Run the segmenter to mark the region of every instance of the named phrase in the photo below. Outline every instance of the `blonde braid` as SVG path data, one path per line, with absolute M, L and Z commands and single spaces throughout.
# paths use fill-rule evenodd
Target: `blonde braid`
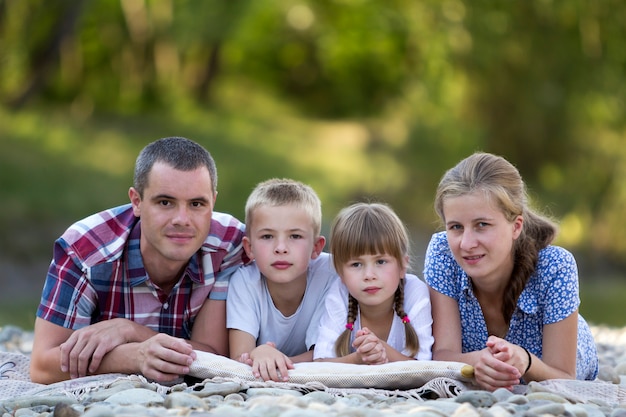
M 346 328 L 340 335 L 337 339 L 335 345 L 335 352 L 338 357 L 342 357 L 348 355 L 350 352 L 351 345 L 350 341 L 351 337 L 351 333 L 358 313 L 358 302 L 353 296 L 349 294 L 348 307 L 348 314 Z
M 395 293 L 394 303 L 395 305 L 395 310 L 397 314 L 402 320 L 405 329 L 406 347 L 410 351 L 410 356 L 414 357 L 417 353 L 419 349 L 419 341 L 414 327 L 410 324 L 410 320 L 404 309 L 404 293 L 405 279 L 402 279 Z

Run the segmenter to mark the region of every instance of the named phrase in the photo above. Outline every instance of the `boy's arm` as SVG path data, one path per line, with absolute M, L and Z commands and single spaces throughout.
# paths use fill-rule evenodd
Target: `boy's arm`
M 230 357 L 235 360 L 243 362 L 246 360 L 242 360 L 242 355 L 246 355 L 247 359 L 252 351 L 252 350 L 256 348 L 256 338 L 249 333 L 238 329 L 228 329 L 228 336 L 230 348 Z
M 194 322 L 191 338 L 190 342 L 194 348 L 224 356 L 229 356 L 229 337 L 226 325 L 226 301 L 207 299 L 201 308 Z

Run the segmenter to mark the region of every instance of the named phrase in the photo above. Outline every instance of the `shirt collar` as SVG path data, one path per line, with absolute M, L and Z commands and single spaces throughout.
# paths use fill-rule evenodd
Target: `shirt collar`
M 140 250 L 140 242 L 141 230 L 140 225 L 141 221 L 139 219 L 130 233 L 127 245 L 127 276 L 132 287 L 142 284 L 149 279 L 145 268 Z M 202 251 L 198 250 L 191 258 L 183 274 L 183 278 L 188 277 L 193 282 L 201 285 L 205 282 L 200 259 L 202 255 Z

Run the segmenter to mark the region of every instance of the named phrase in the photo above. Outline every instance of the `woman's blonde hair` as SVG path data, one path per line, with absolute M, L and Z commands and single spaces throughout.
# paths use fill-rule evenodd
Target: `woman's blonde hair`
M 518 298 L 536 267 L 539 251 L 549 245 L 557 235 L 558 227 L 549 218 L 536 212 L 529 208 L 526 187 L 518 170 L 507 159 L 488 153 L 478 152 L 463 160 L 444 174 L 438 186 L 434 206 L 443 224 L 445 220 L 443 208 L 446 199 L 462 196 L 477 192 L 483 193 L 492 204 L 501 210 L 507 220 L 512 222 L 520 214 L 523 219 L 522 232 L 514 244 L 513 249 L 514 267 L 506 290 L 502 311 L 505 320 L 508 324 L 516 307 Z
M 380 203 L 357 203 L 341 210 L 334 220 L 330 231 L 330 250 L 332 254 L 334 267 L 339 274 L 343 265 L 351 259 L 364 255 L 388 254 L 396 259 L 399 265 L 405 265 L 409 250 L 410 242 L 405 226 L 393 210 L 387 205 Z M 404 325 L 407 344 L 407 348 L 411 353 L 414 357 L 420 347 L 417 335 L 404 310 L 404 290 L 405 280 L 403 276 L 395 293 L 394 308 Z M 346 329 L 338 338 L 335 344 L 335 350 L 338 357 L 344 356 L 350 353 L 350 334 L 358 313 L 358 301 L 349 294 L 347 325 Z

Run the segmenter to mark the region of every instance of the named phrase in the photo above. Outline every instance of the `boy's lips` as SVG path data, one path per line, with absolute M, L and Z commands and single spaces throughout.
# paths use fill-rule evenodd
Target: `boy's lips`
M 290 267 L 291 265 L 291 263 L 284 261 L 277 261 L 273 263 L 272 262 L 272 266 L 275 268 L 280 269 L 286 269 Z

